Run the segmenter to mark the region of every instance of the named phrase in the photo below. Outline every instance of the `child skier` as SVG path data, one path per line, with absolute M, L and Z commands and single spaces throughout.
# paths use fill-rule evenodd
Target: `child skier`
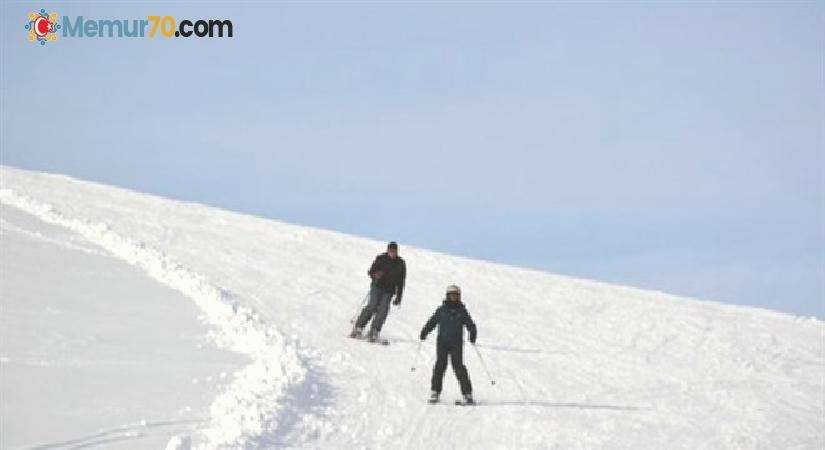
M 464 326 L 468 328 L 470 344 L 476 345 L 477 329 L 465 306 L 461 301 L 461 292 L 458 286 L 452 285 L 447 288 L 446 297 L 443 303 L 433 314 L 421 330 L 420 339 L 425 340 L 428 334 L 438 325 L 437 351 L 437 359 L 433 371 L 431 382 L 431 396 L 429 402 L 434 403 L 438 402 L 447 365 L 449 356 L 454 371 L 460 385 L 465 404 L 473 404 L 472 385 L 466 368 L 463 363 Z

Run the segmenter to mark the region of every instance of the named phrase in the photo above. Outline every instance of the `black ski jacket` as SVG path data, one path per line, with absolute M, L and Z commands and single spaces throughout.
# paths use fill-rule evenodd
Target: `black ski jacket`
M 438 325 L 438 341 L 447 344 L 463 344 L 464 332 L 464 326 L 468 329 L 470 342 L 475 343 L 477 335 L 477 331 L 476 326 L 465 306 L 462 302 L 445 300 L 442 304 L 433 314 L 421 330 L 420 339 L 424 340 L 429 333 Z
M 377 256 L 369 269 L 368 274 L 372 279 L 372 284 L 379 287 L 385 292 L 395 294 L 398 302 L 402 297 L 405 283 L 406 273 L 406 266 L 404 261 L 399 255 L 394 259 L 390 257 L 387 253 L 382 253 Z

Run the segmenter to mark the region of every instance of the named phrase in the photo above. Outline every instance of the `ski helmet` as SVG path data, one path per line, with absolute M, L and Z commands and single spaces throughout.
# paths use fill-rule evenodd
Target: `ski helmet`
M 461 290 L 459 286 L 455 285 L 449 285 L 446 290 L 446 294 L 456 294 L 460 295 L 461 294 Z

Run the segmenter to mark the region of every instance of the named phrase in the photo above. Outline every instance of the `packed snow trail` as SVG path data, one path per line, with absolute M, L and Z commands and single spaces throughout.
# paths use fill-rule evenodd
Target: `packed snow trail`
M 194 301 L 201 310 L 205 321 L 214 327 L 216 340 L 219 345 L 250 357 L 252 362 L 234 375 L 234 380 L 211 404 L 210 425 L 201 431 L 204 437 L 202 447 L 209 448 L 259 443 L 277 428 L 277 414 L 281 408 L 278 400 L 287 386 L 303 380 L 305 369 L 297 354 L 295 343 L 287 343 L 285 339 L 262 321 L 257 313 L 237 301 L 225 290 L 210 283 L 201 275 L 190 271 L 159 251 L 114 233 L 105 222 L 94 222 L 68 217 L 52 206 L 3 188 L 0 192 L 0 202 L 31 213 L 48 223 L 60 225 L 78 233 L 123 260 L 141 268 L 158 281 L 183 293 Z
M 238 369 L 249 363 L 248 358 L 215 348 L 207 336 L 208 327 L 198 320 L 199 310 L 186 297 L 146 276 L 138 268 L 116 260 L 97 246 L 68 229 L 46 223 L 27 213 L 0 203 L 0 449 L 37 448 L 62 448 L 100 445 L 109 448 L 162 448 L 172 435 L 181 435 L 208 424 L 209 405 Z
M 244 351 L 268 361 L 272 394 L 252 410 L 267 418 L 269 433 L 234 433 L 237 445 L 344 448 L 819 448 L 825 445 L 825 353 L 822 321 L 758 309 L 711 303 L 450 256 L 400 245 L 409 270 L 403 306 L 392 308 L 383 334 L 393 342 L 391 346 L 368 345 L 345 338 L 351 318 L 369 285 L 364 271 L 385 243 L 152 196 L 60 176 L 33 173 L 5 167 L 0 170 L 0 202 L 85 233 L 87 238 L 150 272 L 159 266 L 161 281 L 183 269 L 183 275 L 171 277 L 221 311 L 234 304 L 258 345 Z M 463 287 L 465 301 L 479 328 L 479 347 L 498 384 L 491 387 L 474 352 L 464 353 L 479 405 L 469 408 L 451 405 L 459 396 L 456 380 L 448 369 L 441 405 L 426 404 L 434 352 L 434 335 L 417 351 L 417 332 L 442 299 L 444 286 L 454 283 Z M 238 374 L 234 389 L 254 393 L 259 379 Z M 220 330 L 233 321 L 227 312 L 215 315 L 214 326 Z M 265 346 L 277 355 L 271 359 L 262 353 Z

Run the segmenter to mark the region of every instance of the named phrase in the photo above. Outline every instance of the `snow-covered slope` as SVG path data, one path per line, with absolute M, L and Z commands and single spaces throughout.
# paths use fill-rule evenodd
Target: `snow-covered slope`
M 202 446 L 361 448 L 822 448 L 825 444 L 825 327 L 822 322 L 764 310 L 710 303 L 451 256 L 401 245 L 409 272 L 403 307 L 392 309 L 383 334 L 394 342 L 386 348 L 346 339 L 350 319 L 369 285 L 364 271 L 385 243 L 273 221 L 76 180 L 3 167 L 0 171 L 0 203 L 76 233 L 101 251 L 134 265 L 158 282 L 181 292 L 195 305 L 223 348 L 245 355 L 251 362 L 233 374 L 212 402 L 207 419 L 183 433 Z M 425 404 L 435 344 L 431 337 L 418 353 L 417 333 L 451 282 L 463 286 L 464 298 L 479 327 L 479 347 L 497 384 L 491 386 L 475 353 L 467 350 L 465 357 L 480 405 L 472 408 Z M 458 397 L 457 383 L 448 371 L 444 398 Z M 26 383 L 4 377 L 8 364 L 0 365 L 0 383 Z M 2 417 L 14 415 L 0 402 Z
M 214 397 L 223 390 L 231 375 L 249 360 L 227 351 L 218 351 L 207 339 L 208 328 L 198 321 L 199 310 L 180 293 L 163 286 L 130 265 L 113 258 L 97 246 L 70 230 L 43 222 L 29 214 L 0 203 L 0 448 L 104 446 L 108 448 L 163 448 L 172 433 L 187 432 L 193 424 L 203 425 Z

